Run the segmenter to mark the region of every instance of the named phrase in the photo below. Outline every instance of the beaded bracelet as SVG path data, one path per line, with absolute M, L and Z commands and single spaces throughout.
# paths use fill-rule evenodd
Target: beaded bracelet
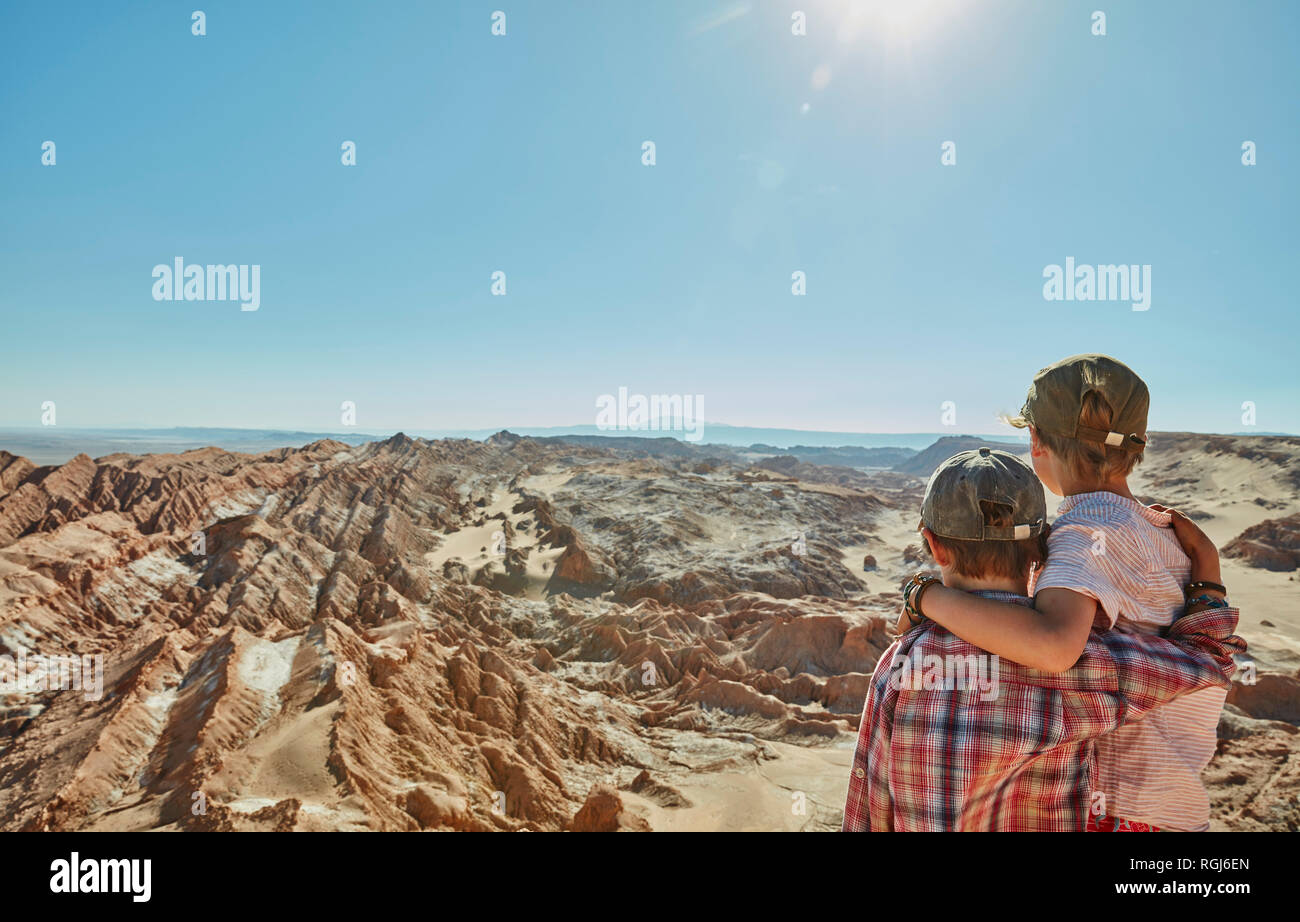
M 1201 595 L 1187 600 L 1187 608 L 1199 604 L 1204 604 L 1209 608 L 1229 608 L 1230 606 L 1226 599 L 1215 596 L 1205 595 Z

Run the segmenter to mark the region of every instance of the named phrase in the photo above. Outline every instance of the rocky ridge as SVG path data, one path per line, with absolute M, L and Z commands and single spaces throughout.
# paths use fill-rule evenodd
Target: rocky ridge
M 103 693 L 27 690 L 0 695 L 0 816 L 6 829 L 641 829 L 696 805 L 701 777 L 764 777 L 799 751 L 841 753 L 852 743 L 870 672 L 888 642 L 901 572 L 915 567 L 914 521 L 924 483 L 920 475 L 817 465 L 786 454 L 749 462 L 698 448 L 582 444 L 501 434 L 485 442 L 394 438 L 355 446 L 329 440 L 252 456 L 208 448 L 172 455 L 84 457 L 44 468 L 0 451 L 0 645 L 4 654 L 103 656 Z M 1296 828 L 1298 676 L 1271 672 L 1233 690 L 1212 775 L 1217 820 L 1227 828 Z M 847 773 L 841 763 L 830 780 L 804 772 L 760 789 L 787 815 L 789 788 L 813 792 L 795 828 L 837 829 Z M 1155 456 L 1158 477 L 1176 469 Z

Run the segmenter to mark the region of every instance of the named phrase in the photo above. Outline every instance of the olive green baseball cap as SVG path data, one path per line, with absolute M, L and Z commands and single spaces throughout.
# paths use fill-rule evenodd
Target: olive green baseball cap
M 960 540 L 1022 540 L 1040 535 L 1046 522 L 1046 503 L 1042 485 L 1029 465 L 1019 457 L 1004 451 L 984 447 L 958 453 L 941 464 L 932 475 L 927 486 L 921 509 L 922 523 L 936 535 Z M 1014 526 L 985 526 L 981 499 L 1011 507 Z
M 1145 449 L 1149 394 L 1147 386 L 1132 369 L 1112 357 L 1100 354 L 1085 354 L 1068 357 L 1039 371 L 1030 387 L 1019 420 L 1011 424 L 1023 427 L 1031 424 L 1040 431 L 1067 438 L 1098 442 L 1130 452 L 1139 452 Z M 1096 391 L 1114 411 L 1110 431 L 1081 426 L 1080 419 L 1085 395 Z

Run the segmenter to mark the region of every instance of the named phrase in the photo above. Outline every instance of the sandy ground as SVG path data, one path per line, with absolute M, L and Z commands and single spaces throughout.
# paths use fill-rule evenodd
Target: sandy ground
M 472 574 L 493 561 L 503 561 L 505 548 L 528 548 L 529 552 L 526 563 L 524 597 L 535 600 L 545 599 L 545 587 L 556 561 L 563 552 L 563 547 L 538 547 L 537 542 L 537 522 L 530 513 L 514 514 L 510 509 L 518 500 L 518 495 L 500 490 L 483 510 L 484 522 L 480 525 L 465 527 L 447 536 L 443 545 L 424 557 L 433 573 L 441 573 L 444 564 L 450 560 L 458 560 L 466 565 Z M 538 488 L 562 484 L 571 474 L 533 478 L 527 486 L 540 492 L 547 492 Z M 506 515 L 514 530 L 514 538 L 507 541 L 499 515 Z
M 854 738 L 845 734 L 831 746 L 808 748 L 777 742 L 763 742 L 764 756 L 745 772 L 723 772 L 692 775 L 689 782 L 675 785 L 691 801 L 693 806 L 666 808 L 628 791 L 621 794 L 628 808 L 647 819 L 654 831 L 695 831 L 758 832 L 825 831 L 838 829 L 853 752 Z

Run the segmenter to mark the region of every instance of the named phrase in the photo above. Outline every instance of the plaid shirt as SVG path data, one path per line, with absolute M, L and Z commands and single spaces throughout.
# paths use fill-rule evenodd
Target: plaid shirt
M 843 831 L 1083 831 L 1088 813 L 1097 737 L 1139 719 L 1158 706 L 1198 688 L 1230 685 L 1234 655 L 1245 651 L 1245 642 L 1234 634 L 1239 612 L 1231 608 L 1213 609 L 1176 619 L 1164 637 L 1094 630 L 1076 666 L 1056 675 L 998 660 L 931 621 L 908 632 L 884 653 L 874 672 L 864 708 L 844 812 Z M 996 661 L 992 689 L 950 683 L 949 690 L 923 688 L 914 664 L 964 663 Z M 1011 593 L 984 591 L 981 596 L 1031 605 L 1033 601 Z M 906 661 L 911 681 L 899 681 Z

